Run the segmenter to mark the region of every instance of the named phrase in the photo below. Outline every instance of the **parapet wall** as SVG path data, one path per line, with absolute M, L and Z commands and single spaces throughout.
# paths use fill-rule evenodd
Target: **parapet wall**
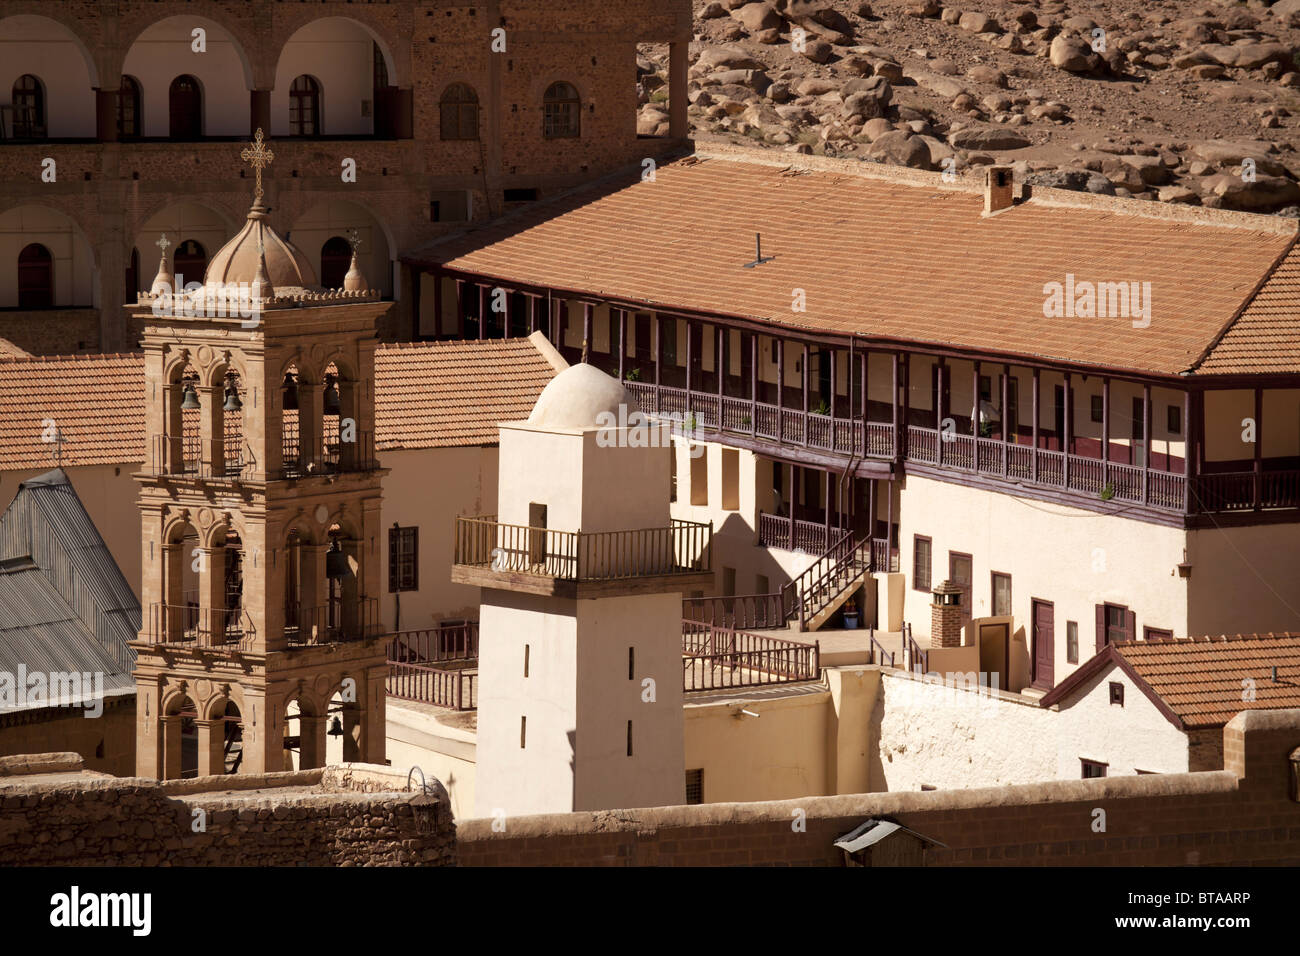
M 435 783 L 430 793 L 405 791 L 405 781 L 384 768 L 356 764 L 292 773 L 211 777 L 162 783 L 148 778 L 112 778 L 79 773 L 77 755 L 36 755 L 22 758 L 24 765 L 0 769 L 0 857 L 7 865 L 249 866 L 455 865 L 456 857 L 455 829 L 445 792 Z
M 1061 781 L 986 789 L 833 796 L 760 803 L 738 803 L 462 821 L 457 828 L 460 865 L 842 865 L 843 859 L 833 842 L 870 818 L 889 818 L 942 844 L 926 851 L 928 865 L 1300 865 L 1300 804 L 1290 796 L 1290 754 L 1300 746 L 1300 710 L 1242 712 L 1224 730 L 1225 771 Z

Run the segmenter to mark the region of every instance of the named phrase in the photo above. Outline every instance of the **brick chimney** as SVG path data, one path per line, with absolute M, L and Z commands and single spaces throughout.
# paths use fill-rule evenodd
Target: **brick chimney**
M 961 602 L 963 595 L 962 589 L 949 580 L 945 580 L 932 590 L 933 599 L 931 609 L 931 647 L 962 647 L 962 609 Z
M 1014 178 L 1011 165 L 992 165 L 985 168 L 985 201 L 984 216 L 990 215 L 1012 206 Z

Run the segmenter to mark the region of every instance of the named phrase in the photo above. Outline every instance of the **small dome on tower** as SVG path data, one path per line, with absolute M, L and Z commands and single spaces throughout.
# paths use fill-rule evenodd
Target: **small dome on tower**
M 527 421 L 534 424 L 563 428 L 587 428 L 599 425 L 598 416 L 603 412 L 609 412 L 618 420 L 620 406 L 625 404 L 628 416 L 640 411 L 635 399 L 618 380 L 588 364 L 578 364 L 562 371 L 547 384 L 539 396 Z
M 205 285 L 253 284 L 258 276 L 260 261 L 264 254 L 266 273 L 265 277 L 277 291 L 315 288 L 317 283 L 315 274 L 307 258 L 299 249 L 279 235 L 266 221 L 268 209 L 256 203 L 249 211 L 246 223 L 242 230 L 212 257 L 205 275 Z

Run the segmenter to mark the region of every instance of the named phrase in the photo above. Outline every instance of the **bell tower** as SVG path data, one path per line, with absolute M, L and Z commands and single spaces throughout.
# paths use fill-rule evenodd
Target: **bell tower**
M 374 354 L 377 322 L 390 306 L 354 278 L 346 289 L 322 290 L 306 257 L 270 227 L 261 174 L 273 158 L 259 132 L 241 156 L 255 168 L 256 192 L 243 229 L 212 258 L 202 286 L 168 291 L 166 249 L 151 293 L 139 295 L 133 311 L 144 332 L 146 462 L 138 475 L 142 524 L 142 626 L 137 643 L 137 774 L 157 778 L 311 768 L 338 761 L 384 762 L 386 645 L 378 610 L 381 480 L 384 473 L 374 458 Z

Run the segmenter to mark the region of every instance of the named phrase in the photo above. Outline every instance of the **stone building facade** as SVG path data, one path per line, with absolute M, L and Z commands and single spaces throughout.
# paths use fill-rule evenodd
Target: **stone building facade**
M 245 3 L 58 0 L 3 0 L 0 11 L 0 105 L 9 105 L 0 144 L 0 258 L 0 324 L 0 334 L 30 352 L 115 351 L 135 348 L 137 335 L 121 307 L 149 284 L 160 233 L 167 233 L 187 262 L 200 263 L 239 228 L 248 192 L 236 154 L 226 143 L 263 127 L 271 134 L 282 175 L 267 193 L 275 227 L 303 244 L 315 264 L 353 228 L 362 234 L 362 266 L 385 296 L 400 301 L 383 332 L 389 338 L 409 337 L 413 324 L 398 255 L 450 230 L 672 149 L 686 137 L 686 71 L 692 19 L 690 3 L 495 0 L 485 3 L 423 2 L 294 4 L 263 0 Z M 636 135 L 636 50 L 639 43 L 671 43 L 672 135 L 656 139 Z M 22 297 L 20 274 L 43 287 Z

